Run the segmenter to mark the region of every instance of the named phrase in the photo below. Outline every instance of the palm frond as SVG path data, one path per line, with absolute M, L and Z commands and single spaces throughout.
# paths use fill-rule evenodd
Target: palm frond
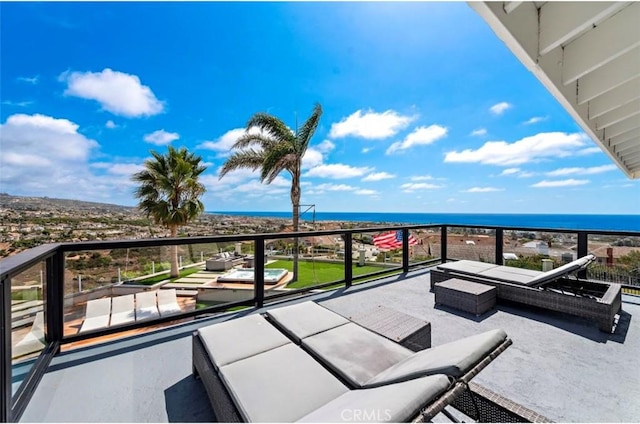
M 301 156 L 303 156 L 307 149 L 311 139 L 315 132 L 319 123 L 322 113 L 322 109 L 320 104 L 316 104 L 313 111 L 311 115 L 304 123 L 296 135 L 297 142 L 296 147 L 297 153 Z
M 264 152 L 252 149 L 247 149 L 249 150 L 238 151 L 229 156 L 223 165 L 219 173 L 219 178 L 221 178 L 231 171 L 244 168 L 255 170 L 260 168 L 262 166 L 264 158 Z
M 255 127 L 259 129 L 263 132 L 278 140 L 292 140 L 294 136 L 293 132 L 278 118 L 265 113 L 256 113 L 248 120 L 246 127 L 248 131 L 251 127 Z

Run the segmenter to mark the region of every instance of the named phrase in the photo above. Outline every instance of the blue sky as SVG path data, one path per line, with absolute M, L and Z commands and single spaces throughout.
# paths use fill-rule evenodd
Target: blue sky
M 270 185 L 262 185 L 252 172 L 236 172 L 218 180 L 218 170 L 252 113 L 265 112 L 278 116 L 291 127 L 307 118 L 318 101 L 325 111 L 304 161 L 302 204 L 315 204 L 318 211 L 444 212 L 461 213 L 638 213 L 640 208 L 639 183 L 628 179 L 588 137 L 530 72 L 524 67 L 466 2 L 439 3 L 93 3 L 2 3 L 1 22 L 0 191 L 16 195 L 56 197 L 136 205 L 130 175 L 138 170 L 151 149 L 164 152 L 167 145 L 184 146 L 201 156 L 209 167 L 202 179 L 208 190 L 203 199 L 208 211 L 289 211 L 289 175 L 283 174 Z

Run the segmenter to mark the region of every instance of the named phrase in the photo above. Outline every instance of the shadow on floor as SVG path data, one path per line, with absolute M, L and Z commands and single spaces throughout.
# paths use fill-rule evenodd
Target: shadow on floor
M 190 375 L 167 388 L 164 392 L 167 416 L 169 422 L 216 422 L 215 415 L 211 406 L 205 389 L 201 381 Z

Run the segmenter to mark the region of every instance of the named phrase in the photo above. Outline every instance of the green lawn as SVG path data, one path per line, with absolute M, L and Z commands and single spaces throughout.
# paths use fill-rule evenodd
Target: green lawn
M 158 275 L 141 280 L 136 281 L 136 284 L 147 285 L 152 285 L 157 283 L 168 279 L 169 273 L 163 273 L 165 274 Z M 188 268 L 181 270 L 178 277 L 170 280 L 170 282 L 175 282 L 176 279 L 182 278 L 195 273 L 202 270 L 198 266 L 193 268 Z
M 344 279 L 344 265 L 335 263 L 299 261 L 298 266 L 298 281 L 294 283 L 287 285 L 288 288 L 302 288 L 328 282 L 342 280 Z M 375 266 L 369 266 L 357 267 L 353 267 L 353 276 L 366 274 L 382 270 L 383 268 Z M 280 260 L 266 266 L 269 268 L 283 268 L 292 271 L 293 265 L 292 261 Z M 390 270 L 389 274 L 399 272 L 396 270 Z M 380 279 L 380 276 L 375 277 Z

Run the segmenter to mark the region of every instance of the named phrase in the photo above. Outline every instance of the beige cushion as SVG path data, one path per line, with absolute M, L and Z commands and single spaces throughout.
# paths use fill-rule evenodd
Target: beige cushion
M 539 271 L 506 266 L 499 266 L 483 271 L 479 272 L 478 276 L 487 277 L 493 279 L 503 280 L 507 282 L 525 284 L 529 283 L 534 278 L 543 273 Z
M 221 367 L 220 374 L 243 419 L 249 422 L 293 422 L 349 391 L 343 384 L 297 345 L 290 343 L 288 344 L 234 363 Z
M 201 328 L 197 331 L 214 365 L 218 367 L 255 355 L 292 342 L 261 316 L 254 314 Z
M 436 397 L 445 391 L 450 385 L 448 378 L 443 375 L 434 375 L 391 385 L 368 389 L 354 390 L 348 392 L 333 400 L 300 419 L 298 422 L 407 422 L 416 416 L 420 409 L 432 403 Z
M 310 351 L 321 361 L 336 372 L 353 387 L 360 387 L 381 372 L 398 363 L 412 356 L 412 351 L 392 341 L 363 328 L 353 323 L 349 323 L 301 340 L 303 347 Z
M 416 353 L 410 357 L 380 373 L 366 383 L 363 387 L 374 387 L 398 382 L 434 374 L 444 374 L 458 379 L 470 370 L 503 342 L 508 338 L 504 330 L 493 330 L 465 338 Z
M 587 267 L 592 262 L 597 258 L 594 255 L 590 254 L 559 267 L 546 272 L 542 273 L 528 282 L 527 285 L 532 286 L 540 286 L 560 278 L 572 272 L 574 272 Z
M 452 271 L 469 274 L 476 274 L 480 272 L 485 271 L 492 268 L 498 267 L 498 265 L 494 264 L 476 261 L 466 260 L 459 260 L 461 261 L 450 262 L 438 265 L 437 268 L 440 270 Z
M 311 301 L 307 301 L 289 306 L 271 309 L 265 313 L 274 323 L 284 331 L 298 343 L 304 338 L 338 326 L 351 322 L 342 316 Z

